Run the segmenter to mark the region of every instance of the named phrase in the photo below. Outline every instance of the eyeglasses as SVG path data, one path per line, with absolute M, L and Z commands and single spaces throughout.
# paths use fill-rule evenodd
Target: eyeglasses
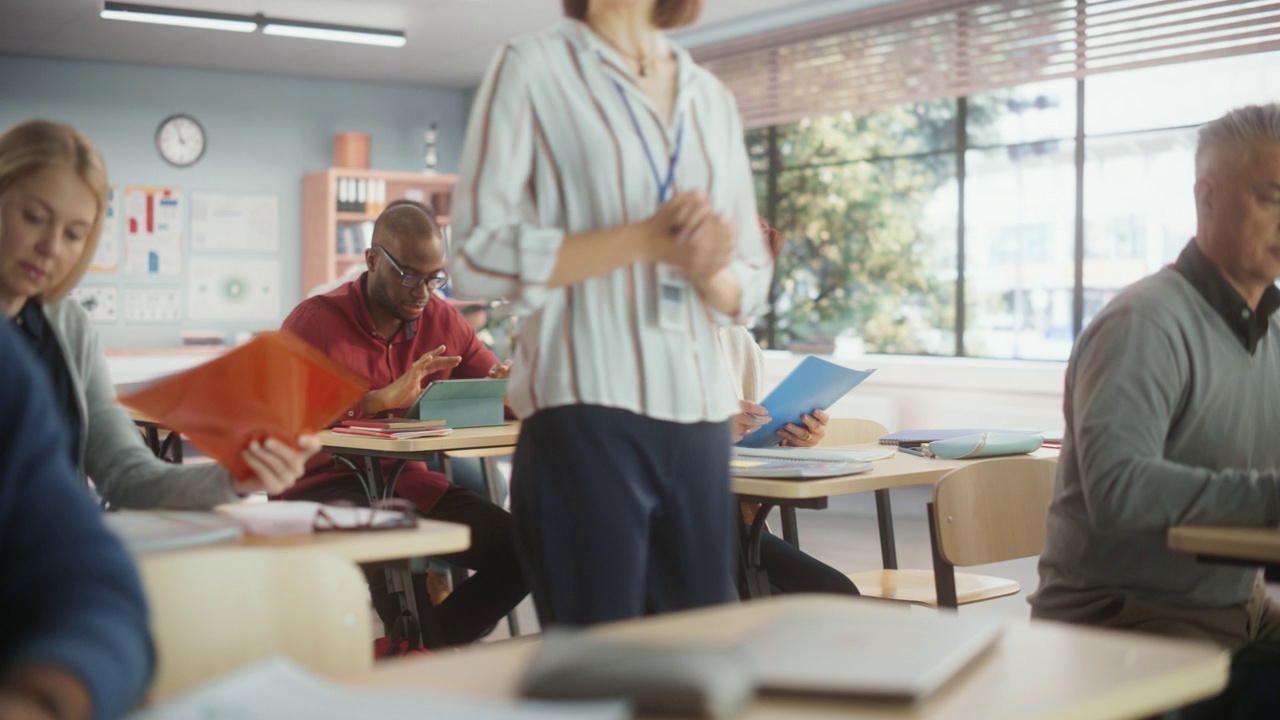
M 410 529 L 418 527 L 416 509 L 409 501 L 399 498 L 376 501 L 369 507 L 362 507 L 343 501 L 325 503 L 317 512 L 312 528 L 317 532 L 330 531 L 356 531 Z
M 406 273 L 395 259 L 380 245 L 374 245 L 384 256 L 401 278 L 400 284 L 407 288 L 416 288 L 425 283 L 428 289 L 433 291 L 441 288 L 448 282 L 448 276 L 444 268 L 428 276 Z

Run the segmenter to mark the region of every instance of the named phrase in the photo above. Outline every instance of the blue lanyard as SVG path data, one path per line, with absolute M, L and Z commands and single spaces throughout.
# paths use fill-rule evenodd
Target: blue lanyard
M 682 145 L 684 125 L 684 115 L 682 111 L 679 116 L 675 144 L 669 161 L 669 165 L 665 180 L 661 176 L 653 155 L 642 131 L 636 115 L 620 82 L 614 80 L 615 86 L 630 116 L 636 133 L 642 145 L 658 190 L 659 206 L 665 204 L 673 189 L 676 169 L 679 161 Z

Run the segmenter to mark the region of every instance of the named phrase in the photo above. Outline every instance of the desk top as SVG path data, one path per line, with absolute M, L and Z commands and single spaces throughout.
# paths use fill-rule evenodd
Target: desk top
M 1263 563 L 1280 563 L 1280 528 L 1265 527 L 1175 526 L 1168 531 L 1168 544 L 1171 549 L 1204 555 Z
M 329 430 L 318 433 L 324 450 L 328 452 L 349 452 L 358 453 L 364 451 L 384 456 L 397 454 L 414 455 L 443 451 L 508 446 L 516 445 L 521 425 L 517 422 L 508 422 L 503 425 L 455 429 L 448 435 L 433 437 L 406 439 L 390 439 L 335 433 Z
M 363 531 L 332 531 L 301 535 L 275 536 L 244 535 L 240 545 L 245 546 L 322 551 L 342 557 L 356 563 L 364 563 L 449 554 L 467 549 L 470 544 L 470 528 L 460 524 L 420 519 L 416 529 Z
M 949 471 L 981 460 L 947 460 L 923 457 L 903 452 L 895 452 L 892 458 L 871 462 L 872 470 L 865 473 L 826 478 L 797 480 L 791 479 L 733 477 L 732 482 L 733 493 L 757 497 L 795 500 L 846 495 L 905 486 L 935 483 Z M 846 450 L 887 449 L 882 445 L 871 443 L 837 448 L 822 447 L 823 450 Z M 1040 458 L 1057 459 L 1058 450 L 1041 448 L 1030 456 Z
M 1207 644 L 1048 622 L 1011 623 L 995 646 L 936 694 L 918 705 L 774 696 L 759 697 L 741 717 L 753 720 L 868 718 L 928 720 L 958 718 L 1078 719 L 1146 717 L 1217 693 L 1225 686 L 1230 659 L 1225 651 Z M 514 697 L 519 676 L 537 646 L 536 642 L 519 641 L 475 646 L 454 654 L 389 661 L 378 664 L 372 671 L 344 679 L 348 684 L 370 687 L 437 690 L 473 696 Z M 779 615 L 856 613 L 884 607 L 869 600 L 797 595 L 774 598 L 600 626 L 590 632 L 629 640 L 717 643 L 739 639 L 761 623 Z

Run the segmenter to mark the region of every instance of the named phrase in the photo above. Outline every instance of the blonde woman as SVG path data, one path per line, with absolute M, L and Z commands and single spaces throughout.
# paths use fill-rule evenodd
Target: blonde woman
M 242 456 L 256 474 L 246 481 L 234 481 L 229 471 L 218 465 L 174 465 L 159 460 L 145 446 L 137 429 L 117 402 L 97 332 L 82 307 L 66 297 L 88 268 L 100 233 L 108 191 L 107 173 L 100 154 L 86 136 L 67 125 L 35 119 L 15 126 L 0 137 L 0 307 L 38 358 L 53 386 L 56 409 L 67 427 L 67 453 L 82 478 L 90 478 L 105 501 L 116 507 L 207 508 L 259 490 L 277 493 L 292 485 L 302 472 L 304 461 L 320 448 L 314 436 L 297 438 L 297 448 L 273 439 L 249 445 Z

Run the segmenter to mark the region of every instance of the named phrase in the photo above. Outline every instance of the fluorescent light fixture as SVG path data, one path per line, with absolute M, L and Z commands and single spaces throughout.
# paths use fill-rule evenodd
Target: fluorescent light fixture
M 250 17 L 207 12 L 191 11 L 107 1 L 99 17 L 109 19 L 169 25 L 247 33 L 257 31 L 258 25 L 257 20 Z
M 343 42 L 391 47 L 400 47 L 406 44 L 406 38 L 402 32 L 374 30 L 346 26 L 326 25 L 315 23 L 296 23 L 269 19 L 262 28 L 263 34 L 270 35 Z
M 270 18 L 260 15 L 241 15 L 134 4 L 107 0 L 100 14 L 101 18 L 240 32 L 254 32 L 260 29 L 263 34 L 401 48 L 406 42 L 405 34 L 401 32 L 362 27 Z

